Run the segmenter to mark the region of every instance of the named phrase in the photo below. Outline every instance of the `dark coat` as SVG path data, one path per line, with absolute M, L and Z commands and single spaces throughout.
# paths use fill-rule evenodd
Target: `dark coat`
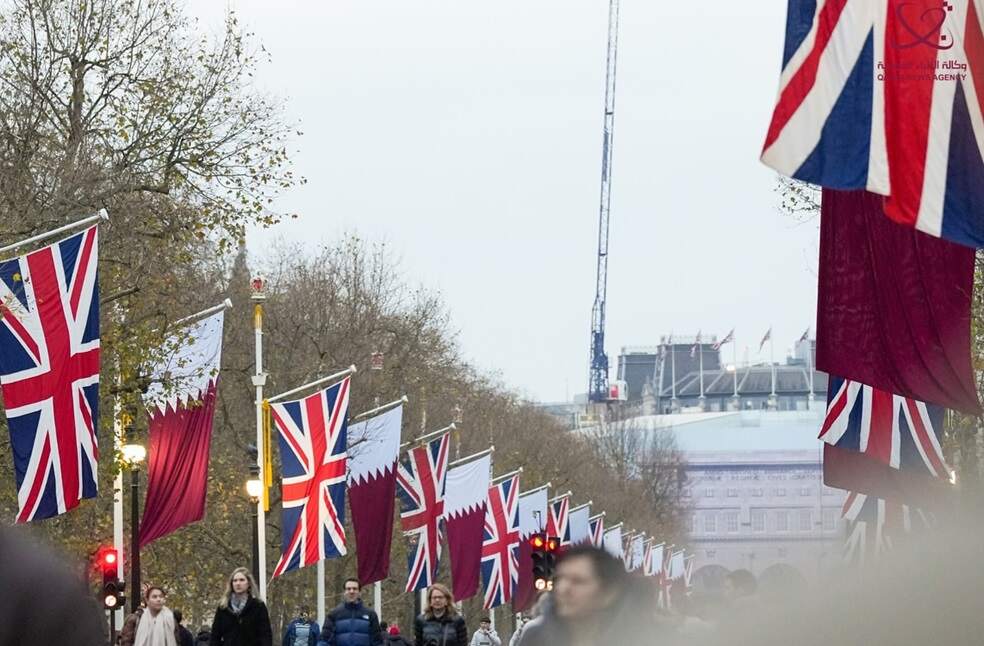
M 231 609 L 221 606 L 217 608 L 210 632 L 210 646 L 272 646 L 272 630 L 266 605 L 260 600 L 250 597 L 241 613 L 237 616 Z
M 380 646 L 384 643 L 377 614 L 373 610 L 366 608 L 361 599 L 353 603 L 342 603 L 330 612 L 325 619 L 319 643 L 329 646 Z
M 411 646 L 409 642 L 401 635 L 397 634 L 398 635 L 387 635 L 384 642 L 384 646 Z
M 468 646 L 468 635 L 464 619 L 459 615 L 450 616 L 446 613 L 441 619 L 432 616 L 420 615 L 415 619 L 415 646 L 426 646 L 431 643 L 440 646 Z
M 307 646 L 316 646 L 320 633 L 319 624 L 315 621 L 311 621 L 303 622 L 299 619 L 295 619 L 290 622 L 284 635 L 283 642 L 283 646 L 293 646 L 297 638 L 297 627 L 306 624 L 309 628 Z
M 207 646 L 210 642 L 210 632 L 207 630 L 200 630 L 196 636 L 196 640 L 195 642 L 196 646 L 200 646 L 204 645 Z
M 78 572 L 73 572 L 53 553 L 41 545 L 39 539 L 8 528 L 0 528 L 0 587 L 4 600 L 0 607 L 0 646 L 21 646 L 53 644 L 70 644 L 74 646 L 104 646 L 107 641 L 107 625 L 101 606 L 91 592 L 83 588 Z

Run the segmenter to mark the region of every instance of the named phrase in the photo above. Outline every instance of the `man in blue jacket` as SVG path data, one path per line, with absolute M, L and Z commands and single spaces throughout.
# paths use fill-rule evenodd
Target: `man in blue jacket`
M 360 597 L 360 586 L 357 579 L 350 578 L 345 581 L 344 594 L 344 602 L 329 613 L 325 619 L 318 646 L 381 646 L 383 642 L 378 617 L 374 611 L 365 607 Z
M 291 621 L 285 633 L 283 640 L 283 646 L 315 646 L 319 637 L 320 630 L 317 622 L 310 619 L 306 608 L 302 608 L 298 617 Z

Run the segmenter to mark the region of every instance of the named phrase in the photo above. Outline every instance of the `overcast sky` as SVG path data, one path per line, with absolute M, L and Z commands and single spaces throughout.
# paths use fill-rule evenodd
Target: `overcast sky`
M 278 206 L 302 216 L 269 232 L 250 232 L 248 247 L 258 253 L 276 236 L 305 241 L 331 241 L 348 230 L 388 242 L 398 253 L 409 280 L 441 291 L 451 311 L 464 354 L 480 368 L 499 372 L 505 382 L 530 397 L 550 402 L 586 390 L 591 307 L 594 294 L 608 0 L 325 0 L 232 0 L 231 5 L 274 58 L 257 79 L 263 89 L 285 98 L 289 117 L 301 121 L 294 162 L 309 183 L 285 195 Z M 757 161 L 777 88 L 785 12 L 785 0 L 681 2 L 622 0 L 609 278 L 607 347 L 613 366 L 621 345 L 655 344 L 664 333 L 723 335 L 736 326 L 739 353 L 757 361 L 759 340 L 772 324 L 779 358 L 815 319 L 817 223 L 800 224 L 777 211 L 776 176 Z M 208 30 L 217 30 L 227 0 L 197 0 L 189 6 Z

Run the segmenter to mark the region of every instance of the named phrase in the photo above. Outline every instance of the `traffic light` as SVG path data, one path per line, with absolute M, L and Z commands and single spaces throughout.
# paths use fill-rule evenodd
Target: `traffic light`
M 556 557 L 559 546 L 559 539 L 555 537 L 549 537 L 544 533 L 535 533 L 529 539 L 532 550 L 533 578 L 535 590 L 540 591 L 552 589 L 552 579 L 556 563 Z
M 117 550 L 111 547 L 103 547 L 98 553 L 98 566 L 102 575 L 102 581 L 101 594 L 104 608 L 112 610 L 122 607 L 125 600 L 123 594 L 124 586 L 118 575 L 118 563 L 119 556 Z

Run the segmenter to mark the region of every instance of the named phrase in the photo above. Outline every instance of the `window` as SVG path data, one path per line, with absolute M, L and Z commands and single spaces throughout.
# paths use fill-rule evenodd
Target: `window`
M 775 493 L 776 497 L 785 497 L 786 495 L 786 489 L 784 488 L 776 488 Z
M 698 518 L 695 513 L 691 518 L 691 534 L 696 534 L 698 530 Z
M 706 550 L 706 556 L 708 559 L 712 559 L 716 557 L 716 550 Z
M 713 489 L 709 488 L 708 488 L 704 490 L 704 497 L 709 498 L 713 498 L 715 493 Z
M 704 529 L 705 533 L 716 533 L 716 515 L 713 513 L 709 513 L 704 516 Z
M 811 510 L 800 510 L 799 517 L 799 527 L 800 531 L 812 531 L 812 515 Z
M 729 488 L 727 491 L 727 496 L 730 497 L 738 497 L 738 489 L 734 488 Z
M 763 489 L 761 488 L 753 488 L 751 492 L 753 497 L 762 497 L 763 495 Z
M 833 496 L 837 494 L 837 490 L 834 489 L 829 487 L 823 486 L 822 491 L 822 495 L 825 496 Z
M 837 521 L 836 510 L 830 509 L 824 509 L 822 519 L 824 531 L 832 531 L 836 529 Z
M 737 533 L 739 528 L 739 521 L 737 512 L 728 512 L 726 515 L 726 528 L 729 533 Z
M 812 491 L 811 488 L 807 487 L 803 487 L 801 488 L 800 488 L 799 492 L 801 496 L 808 496 L 812 495 Z
M 776 514 L 776 530 L 782 532 L 788 531 L 789 527 L 789 515 L 787 511 L 777 511 Z
M 751 510 L 751 520 L 752 530 L 756 532 L 765 532 L 765 514 L 763 510 Z

